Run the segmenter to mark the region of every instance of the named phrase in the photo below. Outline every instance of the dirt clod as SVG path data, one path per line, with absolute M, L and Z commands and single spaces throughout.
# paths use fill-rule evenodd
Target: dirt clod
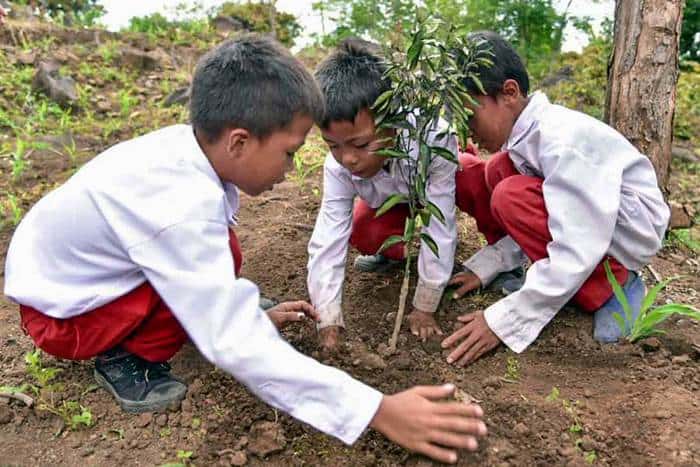
M 270 454 L 277 452 L 282 451 L 286 445 L 286 439 L 281 425 L 277 422 L 261 421 L 254 424 L 251 428 L 249 438 L 248 451 L 257 456 L 263 458 Z
M 146 427 L 152 422 L 153 418 L 153 414 L 151 413 L 143 413 L 138 416 L 138 417 L 135 423 L 135 426 L 140 428 L 144 428 Z
M 485 378 L 483 382 L 483 386 L 487 388 L 492 388 L 497 389 L 501 387 L 502 386 L 502 382 L 498 376 L 488 376 L 490 377 Z

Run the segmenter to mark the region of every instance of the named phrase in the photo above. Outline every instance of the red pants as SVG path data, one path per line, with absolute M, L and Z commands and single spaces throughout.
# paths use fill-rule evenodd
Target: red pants
M 168 307 L 150 284 L 146 282 L 125 295 L 113 301 L 84 314 L 66 319 L 59 319 L 48 316 L 30 307 L 20 305 L 22 327 L 42 350 L 57 357 L 74 360 L 89 359 L 119 345 L 125 350 L 151 362 L 166 362 L 183 346 L 187 339 L 187 335 Z M 234 260 L 236 276 L 238 276 L 242 263 L 242 255 L 239 243 L 234 232 L 230 230 L 229 241 Z
M 547 256 L 546 246 L 552 239 L 548 226 L 548 216 L 542 190 L 543 179 L 518 174 L 506 152 L 495 153 L 486 163 L 472 154 L 464 153 L 459 154 L 461 170 L 456 173 L 456 204 L 459 209 L 476 219 L 478 229 L 486 238 L 491 245 L 508 234 L 517 242 L 530 260 L 534 262 Z M 396 206 L 379 218 L 374 217 L 375 210 L 371 208 L 362 200 L 357 200 L 353 214 L 353 232 L 349 242 L 363 254 L 374 254 L 389 235 L 403 235 L 405 219 L 409 211 L 405 204 Z M 613 295 L 601 262 L 573 298 L 577 305 L 587 311 L 595 311 Z M 609 257 L 611 267 L 620 284 L 627 281 L 628 270 L 613 258 Z M 392 259 L 403 259 L 403 245 L 399 244 L 387 249 L 383 254 Z

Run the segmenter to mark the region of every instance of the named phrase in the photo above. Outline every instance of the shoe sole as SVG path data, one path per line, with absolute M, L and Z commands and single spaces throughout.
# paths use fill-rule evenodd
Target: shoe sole
M 96 370 L 94 369 L 93 374 L 99 385 L 109 392 L 113 396 L 124 411 L 130 413 L 138 413 L 163 411 L 181 402 L 184 398 L 186 396 L 187 390 L 183 391 L 182 395 L 170 400 L 161 402 L 143 401 L 136 401 L 124 399 L 119 396 L 111 384 Z

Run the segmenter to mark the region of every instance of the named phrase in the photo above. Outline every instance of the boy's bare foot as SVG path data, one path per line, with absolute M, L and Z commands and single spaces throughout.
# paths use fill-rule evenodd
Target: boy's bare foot
M 322 357 L 327 357 L 335 354 L 338 350 L 342 341 L 342 332 L 343 328 L 339 326 L 329 326 L 319 330 L 319 345 Z
M 441 386 L 418 386 L 403 392 L 383 397 L 381 404 L 370 425 L 374 429 L 381 432 L 391 440 L 412 451 L 423 454 L 441 462 L 452 463 L 457 462 L 457 449 L 466 449 L 474 452 L 478 447 L 477 437 L 484 437 L 488 432 L 482 420 L 483 412 L 479 406 L 462 402 L 440 402 L 455 392 L 454 385 L 449 384 Z
M 482 286 L 481 282 L 477 275 L 470 271 L 466 271 L 454 275 L 448 283 L 448 285 L 457 285 L 458 287 L 454 292 L 452 296 L 453 299 L 457 299 L 469 292 L 477 289 Z
M 407 317 L 411 332 L 422 340 L 426 340 L 434 335 L 442 335 L 443 333 L 436 321 L 433 313 L 425 312 L 414 308 L 412 312 Z

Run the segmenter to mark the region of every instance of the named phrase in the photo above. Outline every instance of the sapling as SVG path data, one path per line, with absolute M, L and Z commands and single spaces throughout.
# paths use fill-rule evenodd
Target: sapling
M 618 313 L 613 314 L 622 335 L 627 335 L 628 342 L 634 342 L 654 335 L 665 334 L 665 332 L 657 327 L 668 318 L 676 314 L 700 321 L 700 311 L 689 305 L 673 303 L 652 307 L 658 294 L 671 282 L 679 278 L 674 277 L 658 283 L 648 292 L 642 302 L 639 314 L 635 319 L 625 293 L 612 272 L 608 261 L 606 259 L 604 266 L 608 280 L 612 287 L 615 295 L 622 306 L 625 317 Z
M 379 248 L 378 253 L 403 242 L 405 259 L 404 273 L 395 325 L 389 346 L 391 351 L 395 351 L 399 332 L 403 318 L 410 280 L 410 259 L 414 241 L 419 241 L 439 257 L 438 245 L 428 233 L 422 231 L 422 227 L 428 226 L 433 217 L 444 224 L 445 218 L 439 207 L 426 198 L 426 188 L 429 183 L 429 170 L 434 159 L 440 157 L 458 164 L 457 156 L 443 147 L 434 145 L 434 139 L 447 138 L 456 133 L 464 146 L 468 133 L 467 122 L 472 112 L 464 104 L 468 102 L 476 104 L 464 85 L 464 80 L 472 80 L 478 89 L 484 89 L 474 71 L 478 65 L 491 65 L 490 52 L 479 44 L 472 42 L 452 24 L 437 18 L 417 20 L 416 28 L 407 39 L 409 46 L 405 53 L 393 47 L 387 53 L 387 77 L 391 83 L 391 89 L 378 96 L 372 108 L 377 132 L 384 131 L 393 132 L 393 146 L 376 151 L 377 155 L 405 161 L 405 168 L 402 174 L 408 186 L 408 194 L 395 193 L 388 197 L 376 212 L 377 218 L 399 204 L 407 204 L 409 212 L 403 235 L 391 235 Z M 443 117 L 447 122 L 447 127 L 436 134 L 438 121 Z M 411 145 L 417 145 L 418 155 L 410 155 Z

